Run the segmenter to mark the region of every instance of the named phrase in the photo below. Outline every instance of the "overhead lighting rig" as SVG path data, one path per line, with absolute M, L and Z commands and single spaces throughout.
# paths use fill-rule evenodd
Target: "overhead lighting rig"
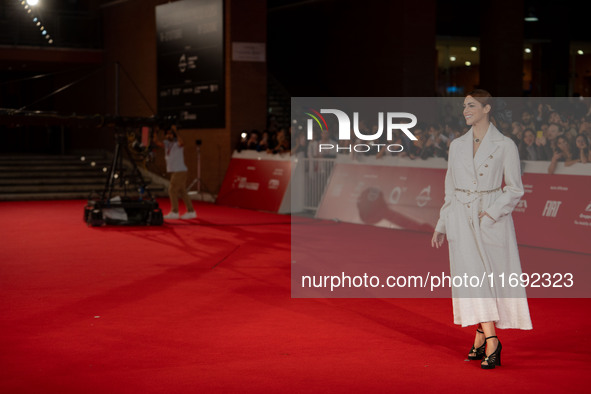
M 39 0 L 20 0 L 21 5 L 23 6 L 23 10 L 28 14 L 31 19 L 33 24 L 37 27 L 39 27 L 40 33 L 45 39 L 47 44 L 51 45 L 55 42 L 46 28 L 45 28 L 36 12 L 34 12 L 34 7 L 39 6 Z

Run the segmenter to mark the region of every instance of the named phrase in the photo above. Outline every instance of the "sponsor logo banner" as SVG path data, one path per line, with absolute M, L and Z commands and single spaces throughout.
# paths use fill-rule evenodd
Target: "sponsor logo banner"
M 336 220 L 353 223 L 374 225 L 380 227 L 432 232 L 439 217 L 439 212 L 444 200 L 444 169 L 377 166 L 342 163 L 337 163 L 321 203 L 316 214 L 316 218 Z M 589 178 L 584 176 L 535 174 L 525 173 L 522 178 L 527 190 L 513 212 L 518 242 L 525 245 L 587 253 L 591 253 L 591 205 L 591 188 Z
M 273 212 L 278 212 L 290 181 L 291 161 L 242 159 L 232 158 L 217 199 L 217 204 Z

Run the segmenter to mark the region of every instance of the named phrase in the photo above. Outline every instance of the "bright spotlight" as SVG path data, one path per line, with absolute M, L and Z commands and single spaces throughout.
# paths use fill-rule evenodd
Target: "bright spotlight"
M 38 5 L 39 1 L 40 0 L 26 0 L 26 3 L 30 6 L 34 6 Z

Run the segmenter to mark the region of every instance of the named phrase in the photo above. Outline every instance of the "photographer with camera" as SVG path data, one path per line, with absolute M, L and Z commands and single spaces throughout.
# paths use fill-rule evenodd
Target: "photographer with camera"
M 178 133 L 176 125 L 167 125 L 159 126 L 159 129 L 163 130 L 165 134 L 163 142 L 159 140 L 157 130 L 154 134 L 153 139 L 154 144 L 164 149 L 167 168 L 167 172 L 171 173 L 169 192 L 169 196 L 171 204 L 171 211 L 163 217 L 168 220 L 183 219 L 193 219 L 197 217 L 196 213 L 186 189 L 187 175 L 188 170 L 184 160 L 184 142 Z M 179 216 L 179 212 L 178 201 L 180 197 L 183 200 L 187 209 L 185 214 Z

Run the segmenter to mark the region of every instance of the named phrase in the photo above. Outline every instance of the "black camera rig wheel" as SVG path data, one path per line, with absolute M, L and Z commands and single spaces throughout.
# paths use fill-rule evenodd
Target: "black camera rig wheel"
M 163 214 L 160 208 L 155 208 L 149 212 L 147 222 L 148 225 L 154 225 L 158 226 L 163 225 L 164 221 L 163 216 Z
M 93 208 L 90 212 L 90 214 L 87 223 L 88 225 L 93 227 L 97 227 L 101 226 L 105 224 L 105 222 L 103 218 L 102 210 L 101 210 L 97 208 Z

